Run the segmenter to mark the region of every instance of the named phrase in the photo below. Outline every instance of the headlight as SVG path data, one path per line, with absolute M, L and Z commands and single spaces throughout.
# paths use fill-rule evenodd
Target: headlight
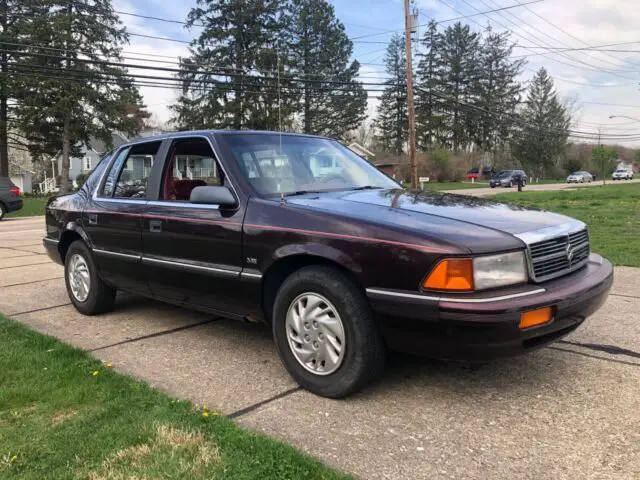
M 514 284 L 523 283 L 528 280 L 526 261 L 524 251 L 503 254 L 473 258 L 473 277 L 475 290 L 480 290 Z
M 527 282 L 528 276 L 524 251 L 473 258 L 453 258 L 441 260 L 424 280 L 421 285 L 425 289 L 432 290 L 466 292 L 498 287 Z

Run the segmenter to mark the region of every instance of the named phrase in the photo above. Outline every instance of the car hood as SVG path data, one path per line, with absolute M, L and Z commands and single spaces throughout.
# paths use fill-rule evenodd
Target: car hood
M 418 223 L 423 216 L 437 217 L 464 223 L 513 235 L 537 230 L 573 221 L 569 217 L 549 212 L 499 203 L 481 198 L 462 195 L 434 192 L 413 193 L 399 189 L 373 190 L 316 194 L 287 198 L 287 203 L 309 206 L 342 213 L 357 212 L 358 216 L 368 213 L 381 221 L 393 221 L 396 217 L 401 224 L 410 216 L 413 221 Z

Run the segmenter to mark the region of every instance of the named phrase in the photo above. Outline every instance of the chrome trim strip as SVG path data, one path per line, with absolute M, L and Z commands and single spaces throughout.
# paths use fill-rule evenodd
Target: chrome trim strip
M 45 237 L 44 236 L 43 241 L 44 243 L 48 243 L 53 245 L 57 245 L 59 244 L 59 240 L 49 238 Z
M 126 254 L 118 252 L 115 252 L 107 250 L 98 249 L 94 248 L 92 253 L 94 253 L 108 257 L 130 260 L 140 261 L 141 255 Z
M 142 260 L 143 263 L 147 263 L 164 266 L 165 265 L 188 269 L 197 271 L 213 273 L 220 274 L 226 276 L 238 277 L 240 275 L 240 271 L 230 270 L 213 267 L 209 267 L 205 266 L 197 265 L 181 262 L 157 259 L 158 258 L 144 257 L 143 255 Z
M 570 234 L 576 233 L 586 228 L 586 224 L 577 220 L 571 220 L 571 221 L 558 225 L 547 227 L 541 229 L 514 234 L 514 236 L 525 242 L 527 246 L 541 241 L 550 240 L 556 237 L 569 235 Z
M 246 272 L 242 272 L 239 274 L 243 277 L 246 277 L 259 279 L 263 278 L 261 274 L 257 274 Z
M 445 296 L 432 296 L 419 294 L 403 293 L 381 289 L 367 288 L 365 292 L 370 293 L 401 298 L 407 298 L 452 303 L 487 303 L 523 297 L 529 296 L 545 292 L 547 289 L 541 288 L 534 290 L 512 294 L 493 297 L 468 299 L 460 298 L 453 298 Z

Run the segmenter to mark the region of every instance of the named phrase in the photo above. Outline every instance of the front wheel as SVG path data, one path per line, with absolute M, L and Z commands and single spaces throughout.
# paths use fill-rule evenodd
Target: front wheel
M 71 244 L 65 257 L 65 281 L 68 295 L 75 308 L 84 315 L 93 315 L 107 312 L 112 309 L 115 298 L 116 291 L 105 284 L 99 276 L 90 250 L 83 241 L 77 240 Z
M 344 397 L 356 392 L 380 374 L 384 367 L 386 353 L 383 341 L 364 293 L 353 281 L 337 269 L 326 266 L 310 266 L 295 272 L 287 278 L 280 288 L 275 300 L 272 329 L 279 356 L 289 373 L 300 386 L 318 395 L 331 398 Z

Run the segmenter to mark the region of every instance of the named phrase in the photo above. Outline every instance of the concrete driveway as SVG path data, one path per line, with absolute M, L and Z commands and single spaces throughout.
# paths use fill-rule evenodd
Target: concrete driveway
M 114 368 L 143 379 L 170 394 L 206 405 L 234 418 L 241 425 L 287 441 L 338 468 L 367 479 L 640 479 L 640 269 L 617 267 L 614 289 L 605 307 L 563 342 L 524 357 L 480 365 L 431 362 L 399 356 L 393 358 L 383 379 L 357 396 L 339 401 L 319 398 L 297 388 L 280 365 L 267 327 L 231 321 L 127 295 L 119 295 L 115 311 L 99 317 L 82 317 L 71 307 L 65 291 L 62 269 L 48 260 L 41 245 L 43 218 L 0 221 L 0 311 L 31 327 L 89 351 L 100 359 L 113 362 Z
M 601 180 L 590 183 L 578 183 L 534 184 L 528 184 L 524 189 L 524 191 L 549 191 L 582 188 L 590 188 L 604 185 Z M 494 195 L 511 191 L 517 191 L 517 188 L 488 188 L 472 188 L 460 190 L 450 190 L 444 191 L 447 193 L 462 194 L 472 196 L 483 196 Z M 608 179 L 606 184 L 621 185 L 632 183 L 640 183 L 640 179 L 636 179 L 628 181 L 616 181 L 614 182 Z

